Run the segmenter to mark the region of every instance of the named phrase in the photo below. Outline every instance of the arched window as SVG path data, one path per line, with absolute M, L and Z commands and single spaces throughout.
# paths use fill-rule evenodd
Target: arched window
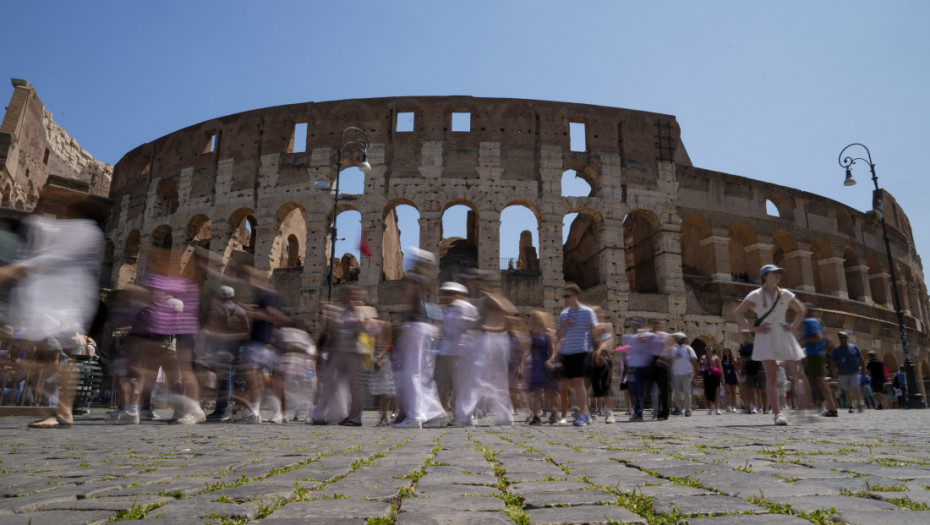
M 539 265 L 538 240 L 538 222 L 535 214 L 527 207 L 520 205 L 510 205 L 503 210 L 500 217 L 500 266 L 502 270 L 538 273 L 540 269 Z
M 563 277 L 566 282 L 573 282 L 583 289 L 595 286 L 602 283 L 600 258 L 601 254 L 603 222 L 601 216 L 585 211 L 567 214 L 563 220 Z
M 656 253 L 656 246 L 660 225 L 657 217 L 651 212 L 643 210 L 633 210 L 624 220 L 624 239 L 627 277 L 631 291 L 641 293 L 656 293 L 661 291 L 657 277 L 657 273 L 655 257 Z
M 386 209 L 383 225 L 384 229 L 382 240 L 382 253 L 383 261 L 382 265 L 383 279 L 388 281 L 401 279 L 408 268 L 404 266 L 405 258 L 405 251 L 409 247 L 419 248 L 420 229 L 419 224 L 420 213 L 415 207 L 405 204 L 401 204 Z

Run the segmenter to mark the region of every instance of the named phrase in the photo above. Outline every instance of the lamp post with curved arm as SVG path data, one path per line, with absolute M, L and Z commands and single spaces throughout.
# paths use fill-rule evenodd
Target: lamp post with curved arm
M 869 149 L 861 143 L 853 143 L 846 146 L 839 154 L 838 161 L 841 167 L 845 168 L 846 172 L 845 186 L 851 186 L 857 184 L 852 175 L 851 168 L 857 161 L 862 161 L 868 164 L 875 187 L 873 201 L 873 206 L 881 221 L 883 237 L 889 268 L 893 300 L 898 322 L 905 360 L 904 366 L 906 371 L 908 408 L 925 408 L 924 400 L 917 386 L 915 367 L 910 354 L 905 322 L 896 280 L 895 266 L 891 250 L 885 218 L 883 201 L 875 169 L 875 165 L 872 161 Z M 844 157 L 844 152 L 853 147 L 858 147 L 864 150 L 866 157 L 855 157 L 848 155 Z
M 336 221 L 338 212 L 338 204 L 340 192 L 340 175 L 342 168 L 343 153 L 347 151 L 354 152 L 361 155 L 361 161 L 358 166 L 360 171 L 367 173 L 371 171 L 371 166 L 367 159 L 367 152 L 369 141 L 367 134 L 362 129 L 355 127 L 347 127 L 341 132 L 339 147 L 337 151 L 337 157 L 333 203 L 333 213 L 330 232 L 330 252 L 328 286 L 328 300 L 332 301 L 333 294 L 337 231 Z

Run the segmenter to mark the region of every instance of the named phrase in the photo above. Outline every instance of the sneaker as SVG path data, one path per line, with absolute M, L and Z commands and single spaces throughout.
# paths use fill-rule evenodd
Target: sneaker
M 148 409 L 149 410 L 140 410 L 139 415 L 141 420 L 150 421 L 156 421 L 162 418 L 152 410 Z
M 418 429 L 422 428 L 422 422 L 416 420 L 411 418 L 408 418 L 403 421 L 395 424 L 394 425 L 395 428 L 414 428 Z
M 565 419 L 567 418 L 561 418 L 555 423 L 558 425 L 567 425 L 568 423 L 569 422 Z
M 630 422 L 640 422 L 644 421 L 643 415 L 641 414 L 633 414 L 629 419 Z
M 751 414 L 758 414 L 759 410 L 755 407 L 752 407 L 750 411 Z
M 533 417 L 529 423 L 530 426 L 537 426 L 542 424 L 542 423 L 541 419 L 537 416 L 533 416 Z
M 606 424 L 610 424 L 615 423 L 615 418 L 612 412 L 613 411 L 608 411 L 606 416 L 605 421 Z
M 212 412 L 214 413 L 207 414 L 205 420 L 208 422 L 225 422 L 230 420 L 230 416 L 226 413 L 220 413 Z
M 684 414 L 687 417 L 691 417 L 692 413 L 691 410 L 686 410 Z
M 838 417 L 838 412 L 835 410 L 828 410 L 822 413 L 823 418 L 824 417 Z
M 716 416 L 717 415 L 721 415 L 721 412 L 719 408 L 718 407 L 715 411 Z
M 862 404 L 859 404 L 857 408 L 859 413 L 862 413 L 864 410 L 864 408 Z
M 245 424 L 262 424 L 262 419 L 260 414 L 248 414 L 239 421 Z
M 584 420 L 586 424 L 591 424 L 593 419 L 593 416 L 587 413 L 581 416 Z
M 186 425 L 193 425 L 205 420 L 205 416 L 202 418 L 198 418 L 197 412 L 188 412 L 188 413 L 181 415 L 178 417 L 169 421 L 169 423 L 173 424 Z
M 281 424 L 285 422 L 283 415 L 283 414 L 279 413 L 275 413 L 272 417 L 267 420 L 269 422 L 275 424 Z
M 133 413 L 123 410 L 113 419 L 113 424 L 118 425 L 128 425 L 139 424 L 140 420 L 140 416 L 138 412 Z
M 855 411 L 856 410 L 852 407 L 851 406 L 848 410 L 848 413 L 854 413 Z
M 586 422 L 584 416 L 580 416 L 576 418 L 574 422 L 573 421 L 574 426 L 585 426 Z
M 774 424 L 777 426 L 785 426 L 789 423 L 787 418 L 784 414 L 780 413 L 774 416 Z
M 550 425 L 556 424 L 557 423 L 559 419 L 554 412 L 552 413 L 551 413 L 549 418 L 548 421 Z

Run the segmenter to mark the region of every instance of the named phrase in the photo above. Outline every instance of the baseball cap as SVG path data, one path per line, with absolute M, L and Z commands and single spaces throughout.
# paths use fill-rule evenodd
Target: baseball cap
M 773 264 L 768 264 L 763 266 L 760 270 L 760 279 L 765 277 L 766 274 L 770 272 L 785 273 L 785 270 Z

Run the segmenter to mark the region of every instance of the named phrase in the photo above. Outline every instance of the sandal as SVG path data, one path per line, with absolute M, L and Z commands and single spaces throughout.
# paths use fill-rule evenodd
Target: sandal
M 28 424 L 29 428 L 45 429 L 52 428 L 65 428 L 73 426 L 73 422 L 68 421 L 56 414 L 54 414 L 45 418 L 34 421 Z

